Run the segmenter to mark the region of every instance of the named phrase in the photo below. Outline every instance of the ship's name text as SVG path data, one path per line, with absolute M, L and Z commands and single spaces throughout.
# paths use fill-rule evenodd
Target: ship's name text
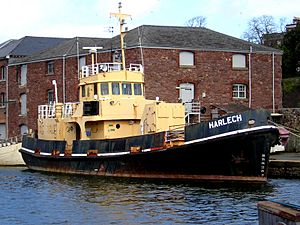
M 242 116 L 240 113 L 239 115 L 235 115 L 224 118 L 217 120 L 209 122 L 209 129 L 216 128 L 222 126 L 223 126 L 234 123 L 241 122 L 242 120 Z

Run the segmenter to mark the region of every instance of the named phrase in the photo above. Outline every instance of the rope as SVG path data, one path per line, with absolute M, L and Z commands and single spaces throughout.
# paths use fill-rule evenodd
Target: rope
M 280 126 L 283 127 L 289 131 L 290 131 L 291 134 L 299 138 L 300 138 L 300 135 L 299 135 L 295 133 L 300 133 L 300 131 L 296 129 L 285 126 L 281 124 L 276 123 L 272 121 L 269 121 L 269 122 L 278 127 Z

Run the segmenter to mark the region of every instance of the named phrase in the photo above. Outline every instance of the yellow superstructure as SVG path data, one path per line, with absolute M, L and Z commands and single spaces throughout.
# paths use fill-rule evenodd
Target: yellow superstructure
M 81 77 L 79 81 L 79 103 L 57 103 L 50 105 L 45 105 L 39 106 L 38 131 L 38 135 L 40 139 L 55 140 L 66 140 L 70 150 L 74 140 L 108 139 L 141 135 L 151 133 L 171 130 L 175 127 L 182 126 L 185 122 L 185 109 L 183 104 L 179 103 L 167 103 L 157 100 L 145 100 L 143 65 L 131 64 L 126 69 L 124 62 L 120 63 L 94 63 L 94 58 L 92 54 L 92 65 L 82 67 Z M 122 52 L 122 58 L 124 58 L 124 53 Z M 120 35 L 122 40 L 124 35 Z M 124 51 L 123 46 L 120 50 Z

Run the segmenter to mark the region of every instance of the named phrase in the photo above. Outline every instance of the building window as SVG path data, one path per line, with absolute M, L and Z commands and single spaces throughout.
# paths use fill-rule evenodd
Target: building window
M 0 107 L 5 107 L 5 94 L 6 93 L 2 92 L 0 94 Z
M 54 63 L 55 62 L 51 61 L 47 63 L 47 74 L 54 74 Z
M 122 83 L 122 94 L 125 95 L 132 95 L 132 92 L 131 83 Z
M 233 84 L 233 98 L 238 99 L 245 99 L 246 97 L 246 85 L 242 84 Z
M 20 98 L 21 106 L 21 115 L 27 115 L 27 95 L 25 94 L 21 94 Z
M 109 94 L 108 83 L 101 83 L 100 87 L 101 85 L 101 95 L 108 95 Z
M 25 85 L 27 82 L 27 65 L 22 65 L 21 68 L 21 74 L 20 85 Z
M 120 95 L 120 90 L 119 83 L 112 83 L 112 94 L 115 95 Z
M 140 84 L 134 84 L 134 95 L 142 95 L 142 85 Z
M 86 65 L 86 57 L 84 56 L 82 57 L 80 57 L 79 60 L 79 65 L 80 71 L 82 67 Z
M 55 100 L 54 99 L 54 94 L 53 90 L 48 90 L 47 93 L 48 102 L 49 104 L 53 104 Z
M 0 74 L 1 72 L 0 76 L 0 80 L 6 80 L 6 76 L 7 70 L 6 66 L 2 66 L 1 69 Z
M 246 68 L 246 56 L 241 54 L 236 54 L 232 56 L 232 67 L 235 68 Z
M 23 123 L 20 127 L 21 135 L 25 135 L 28 134 L 28 126 L 24 124 Z
M 181 53 L 180 51 L 179 58 L 179 65 L 182 66 L 194 66 L 194 54 L 193 52 L 183 51 Z

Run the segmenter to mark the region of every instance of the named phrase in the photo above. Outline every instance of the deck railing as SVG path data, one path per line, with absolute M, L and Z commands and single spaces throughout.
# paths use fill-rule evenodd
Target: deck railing
M 82 72 L 81 76 L 82 78 L 87 77 L 98 74 L 98 73 L 107 72 L 117 71 L 121 71 L 122 67 L 122 64 L 120 63 L 98 63 L 94 64 L 85 66 L 82 67 Z M 139 64 L 130 64 L 128 69 L 127 67 L 126 70 L 131 71 L 136 71 L 143 72 L 143 66 Z
M 187 119 L 187 123 L 190 123 L 190 117 L 193 115 L 197 115 L 198 117 L 198 122 L 200 122 L 201 109 L 201 105 L 200 102 L 192 102 L 190 103 L 185 103 L 185 118 Z
M 78 104 L 79 103 L 66 103 L 63 105 L 62 112 L 62 117 L 65 118 L 71 117 L 74 113 L 77 108 Z
M 38 108 L 38 118 L 41 119 L 51 118 L 55 118 L 55 104 L 50 104 L 46 105 L 39 105 Z

